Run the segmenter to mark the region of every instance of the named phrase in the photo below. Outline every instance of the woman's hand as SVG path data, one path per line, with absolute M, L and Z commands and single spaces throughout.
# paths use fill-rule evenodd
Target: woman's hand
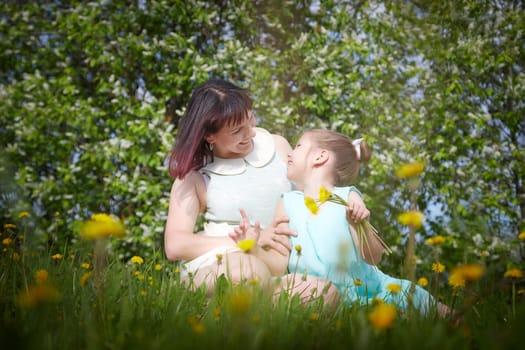
M 260 223 L 257 221 L 252 229 L 249 218 L 244 210 L 240 208 L 241 220 L 239 226 L 235 227 L 234 232 L 229 233 L 229 237 L 233 239 L 237 243 L 243 240 L 248 239 L 252 239 L 257 242 L 259 238 L 260 234 Z
M 283 256 L 288 256 L 288 255 L 292 248 L 290 244 L 289 236 L 297 236 L 297 233 L 289 229 L 288 225 L 289 219 L 283 216 L 275 219 L 274 220 L 271 225 L 265 228 L 261 233 L 258 242 L 258 244 L 266 250 L 273 249 Z

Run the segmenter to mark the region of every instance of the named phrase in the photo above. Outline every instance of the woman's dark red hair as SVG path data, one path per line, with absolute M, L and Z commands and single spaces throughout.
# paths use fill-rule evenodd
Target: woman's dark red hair
M 209 162 L 213 160 L 213 154 L 205 140 L 206 136 L 216 133 L 225 125 L 235 125 L 247 119 L 252 108 L 252 101 L 247 91 L 225 80 L 209 80 L 194 90 L 186 108 L 185 115 L 179 120 L 177 138 L 169 160 L 169 174 L 173 177 L 183 179 L 190 171 L 199 169 Z

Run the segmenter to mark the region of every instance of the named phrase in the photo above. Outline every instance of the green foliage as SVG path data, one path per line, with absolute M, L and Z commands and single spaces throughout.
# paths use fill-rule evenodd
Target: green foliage
M 395 221 L 398 214 L 409 209 L 408 187 L 392 175 L 397 165 L 417 160 L 427 162 L 418 196 L 418 206 L 428 217 L 420 238 L 441 234 L 455 238 L 460 249 L 472 250 L 472 238 L 481 233 L 486 247 L 499 246 L 498 238 L 508 239 L 524 229 L 525 204 L 524 189 L 523 48 L 522 39 L 524 10 L 520 2 L 474 1 L 330 1 L 321 3 L 306 1 L 152 1 L 121 1 L 1 3 L 0 23 L 0 138 L 2 193 L 0 200 L 0 221 L 8 224 L 21 211 L 31 211 L 29 238 L 52 245 L 67 245 L 76 242 L 75 224 L 96 212 L 110 212 L 125 220 L 131 235 L 115 249 L 123 260 L 137 252 L 149 254 L 160 247 L 171 181 L 165 165 L 176 134 L 175 127 L 193 87 L 211 77 L 228 78 L 251 90 L 260 125 L 293 140 L 306 128 L 323 127 L 339 130 L 353 137 L 364 136 L 373 148 L 373 160 L 363 167 L 357 186 L 363 190 L 375 224 L 396 253 L 383 263 L 394 272 L 404 257 L 405 230 Z M 57 230 L 58 225 L 66 225 L 67 230 Z M 513 260 L 523 258 L 510 253 Z

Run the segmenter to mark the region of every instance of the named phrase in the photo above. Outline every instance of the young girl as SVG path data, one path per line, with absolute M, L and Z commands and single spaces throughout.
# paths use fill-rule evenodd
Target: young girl
M 410 303 L 424 313 L 436 302 L 427 291 L 418 286 L 412 291 L 410 281 L 395 278 L 385 274 L 376 267 L 384 251 L 384 246 L 378 236 L 370 230 L 365 230 L 367 245 L 360 248 L 356 225 L 352 219 L 353 211 L 352 205 L 346 206 L 319 198 L 321 187 L 347 200 L 355 188 L 347 185 L 353 183 L 358 174 L 360 161 L 367 161 L 370 157 L 370 149 L 365 141 L 353 142 L 344 135 L 326 130 L 312 130 L 304 133 L 297 143 L 295 149 L 288 155 L 287 176 L 302 191 L 292 191 L 283 194 L 276 211 L 276 217 L 289 216 L 289 228 L 297 232 L 297 236 L 291 238 L 291 244 L 296 247 L 291 253 L 288 262 L 277 255 L 269 265 L 277 271 L 287 265 L 290 272 L 298 274 L 297 279 L 303 274 L 318 276 L 332 281 L 343 297 L 350 303 L 367 304 L 378 298 L 386 302 L 395 303 L 401 308 L 407 308 Z M 236 241 L 246 238 L 258 239 L 259 230 L 258 224 L 251 230 L 246 212 L 241 211 L 242 223 L 230 236 Z M 304 205 L 306 196 L 317 200 L 319 207 L 315 214 Z M 438 305 L 441 314 L 446 311 L 446 306 Z M 256 248 L 252 253 L 259 254 L 260 249 Z

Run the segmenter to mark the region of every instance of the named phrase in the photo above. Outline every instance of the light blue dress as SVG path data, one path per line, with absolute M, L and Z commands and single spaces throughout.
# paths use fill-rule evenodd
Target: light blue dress
M 397 304 L 401 308 L 407 308 L 408 304 L 407 300 L 412 300 L 413 305 L 423 313 L 427 313 L 429 306 L 435 302 L 431 295 L 421 287 L 416 285 L 412 296 L 410 292 L 411 281 L 395 278 L 385 274 L 376 267 L 368 264 L 358 257 L 358 252 L 352 238 L 349 226 L 346 220 L 345 206 L 326 201 L 321 207 L 317 215 L 312 215 L 304 204 L 304 194 L 298 190 L 283 194 L 285 210 L 290 220 L 290 227 L 298 233 L 298 237 L 291 237 L 292 246 L 300 245 L 302 249 L 300 257 L 295 249 L 292 250 L 288 266 L 290 273 L 306 274 L 321 277 L 332 281 L 343 297 L 348 299 L 349 304 L 357 303 L 364 304 L 371 303 L 373 298 L 379 298 L 386 302 Z M 333 192 L 344 198 L 348 198 L 349 191 L 356 188 L 352 187 L 335 187 Z M 397 293 L 391 293 L 386 287 L 390 284 L 396 284 L 401 286 L 401 291 Z M 362 285 L 356 285 L 356 281 L 360 281 Z

